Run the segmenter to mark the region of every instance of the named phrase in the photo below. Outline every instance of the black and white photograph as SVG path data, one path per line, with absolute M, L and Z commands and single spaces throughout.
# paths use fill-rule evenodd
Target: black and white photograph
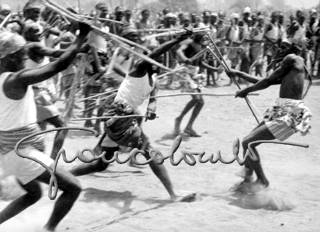
M 75 0 L 0 0 L 0 232 L 187 232 L 263 232 L 316 232 L 320 231 L 320 34 L 320 0 Z

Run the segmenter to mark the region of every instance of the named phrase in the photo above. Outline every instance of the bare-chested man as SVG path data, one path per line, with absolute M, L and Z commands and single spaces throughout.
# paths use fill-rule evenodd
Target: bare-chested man
M 198 73 L 199 67 L 207 69 L 213 72 L 223 69 L 216 68 L 210 65 L 204 61 L 201 57 L 192 61 L 189 59 L 204 49 L 207 44 L 206 37 L 204 34 L 196 34 L 193 39 L 189 39 L 184 42 L 177 50 L 177 54 L 185 64 L 190 65 L 190 69 L 195 70 L 189 76 L 191 77 L 187 78 L 191 81 L 184 80 L 184 91 L 191 92 L 201 92 L 196 80 L 195 80 Z M 192 137 L 200 137 L 200 135 L 193 130 L 193 125 L 202 108 L 204 104 L 203 96 L 199 95 L 191 95 L 192 99 L 186 105 L 179 116 L 175 120 L 174 135 L 180 135 L 180 125 L 184 116 L 193 108 L 193 110 L 189 121 L 184 131 L 187 134 Z
M 89 26 L 82 24 L 80 26 L 80 33 L 75 43 L 63 54 L 57 60 L 37 69 L 25 69 L 26 52 L 25 48 L 26 42 L 20 35 L 8 32 L 4 32 L 0 34 L 0 102 L 1 107 L 0 116 L 0 164 L 3 168 L 4 174 L 6 176 L 12 175 L 16 177 L 20 186 L 27 192 L 22 196 L 17 198 L 5 207 L 0 213 L 0 224 L 17 215 L 24 210 L 38 201 L 41 197 L 41 187 L 39 182 L 49 184 L 51 180 L 51 175 L 43 166 L 29 159 L 23 158 L 17 155 L 14 150 L 17 142 L 27 136 L 40 132 L 40 129 L 36 122 L 36 107 L 34 99 L 34 94 L 31 86 L 36 83 L 41 82 L 55 75 L 68 67 L 80 49 L 89 31 Z M 68 172 L 57 166 L 56 175 L 59 185 L 59 189 L 63 191 L 57 200 L 52 213 L 47 223 L 42 231 L 54 231 L 60 221 L 65 217 L 72 207 L 81 192 L 81 188 L 80 184 L 75 177 Z M 53 160 L 43 153 L 45 149 L 44 144 L 43 137 L 39 136 L 35 136 L 21 144 L 19 151 L 25 156 L 34 158 L 53 168 Z
M 296 46 L 286 43 L 281 45 L 281 54 L 284 59 L 279 67 L 269 76 L 261 80 L 248 74 L 234 70 L 227 75 L 235 75 L 248 81 L 255 84 L 237 92 L 235 97 L 246 97 L 248 93 L 268 88 L 269 86 L 279 84 L 280 88 L 279 98 L 277 99 L 276 104 L 273 108 L 266 111 L 264 115 L 264 120 L 248 135 L 244 139 L 242 143 L 245 155 L 250 143 L 259 140 L 270 140 L 277 139 L 282 141 L 288 138 L 296 132 L 300 132 L 303 136 L 309 131 L 311 114 L 308 108 L 304 104 L 302 100 L 308 89 L 304 92 L 304 83 L 306 75 L 306 70 L 303 59 L 298 55 L 300 51 Z M 256 191 L 269 185 L 269 183 L 263 171 L 260 161 L 255 162 L 247 158 L 245 165 L 245 175 L 243 184 L 248 183 L 248 185 L 242 185 L 248 187 L 250 191 Z M 257 156 L 259 157 L 256 147 L 259 145 L 255 144 L 251 146 L 254 150 Z M 253 181 L 253 173 L 256 173 L 257 179 L 254 183 L 249 183 Z
M 278 50 L 279 29 L 278 22 L 278 12 L 274 11 L 276 12 L 272 12 L 270 22 L 265 27 L 264 37 L 266 41 L 264 46 L 265 48 L 265 55 L 267 58 L 267 62 L 268 66 L 271 64 L 272 60 L 276 54 Z
M 57 128 L 66 126 L 59 115 L 60 113 L 55 105 L 54 106 L 56 96 L 54 83 L 52 79 L 46 81 L 36 83 L 32 87 L 35 93 L 35 99 L 37 107 L 37 120 L 42 129 L 45 129 L 46 125 L 48 122 Z M 42 67 L 46 65 L 50 62 L 49 57 L 58 57 L 62 55 L 65 50 L 59 49 L 59 50 L 46 47 L 40 42 L 40 29 L 36 23 L 30 23 L 26 24 L 23 30 L 23 35 L 28 42 L 26 46 L 28 57 L 26 61 L 26 68 L 31 69 L 36 69 Z M 56 134 L 52 151 L 51 156 L 54 159 L 61 148 L 63 144 L 65 138 L 67 134 L 66 130 L 60 131 Z

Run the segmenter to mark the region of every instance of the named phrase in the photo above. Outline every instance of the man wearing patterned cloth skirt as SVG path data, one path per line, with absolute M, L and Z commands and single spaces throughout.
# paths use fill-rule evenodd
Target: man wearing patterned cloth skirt
M 145 152 L 143 154 L 148 161 L 151 157 L 149 152 L 152 148 L 148 138 L 141 128 L 141 117 L 135 117 L 139 106 L 141 106 L 146 98 L 155 96 L 158 89 L 157 77 L 153 74 L 159 73 L 159 68 L 155 68 L 153 64 L 144 60 L 139 60 L 126 76 L 120 86 L 114 101 L 107 113 L 108 116 L 128 116 L 133 115 L 132 117 L 120 118 L 114 118 L 108 119 L 105 123 L 105 131 L 94 151 L 100 154 L 105 153 L 103 157 L 96 160 L 90 163 L 84 163 L 72 169 L 71 173 L 77 176 L 85 175 L 90 173 L 103 171 L 108 168 L 109 163 L 105 162 L 104 159 L 111 160 L 114 155 L 122 147 L 132 149 L 136 148 Z M 195 194 L 191 194 L 186 196 L 180 196 L 176 194 L 164 164 L 158 164 L 154 159 L 150 161 L 149 165 L 153 172 L 160 180 L 168 192 L 172 201 L 177 202 L 194 200 Z M 158 47 L 147 56 L 152 59 L 158 59 L 166 52 L 187 38 L 184 34 L 181 37 L 167 42 Z M 146 114 L 146 119 L 153 120 L 156 116 L 156 98 L 150 98 Z
M 39 182 L 49 184 L 51 180 L 51 176 L 44 166 L 30 159 L 20 157 L 13 151 L 16 143 L 27 136 L 40 132 L 40 129 L 37 123 L 37 114 L 32 85 L 36 83 L 44 81 L 67 68 L 79 51 L 90 29 L 86 24 L 80 24 L 80 33 L 75 43 L 63 54 L 57 60 L 37 69 L 25 69 L 26 52 L 25 48 L 26 42 L 24 38 L 19 35 L 8 32 L 4 32 L 0 34 L 0 102 L 1 107 L 0 114 L 0 162 L 5 176 L 12 175 L 16 177 L 19 184 L 27 192 L 22 196 L 17 198 L 4 208 L 0 213 L 0 225 L 15 216 L 38 201 L 41 197 L 41 187 Z M 56 175 L 59 184 L 59 188 L 63 191 L 57 200 L 52 213 L 43 231 L 54 231 L 60 221 L 65 217 L 72 207 L 81 192 L 81 188 L 80 184 L 74 176 L 57 166 Z M 20 144 L 19 151 L 23 156 L 32 158 L 41 162 L 45 165 L 53 168 L 53 160 L 44 153 L 45 148 L 43 138 L 39 136 L 35 136 Z
M 266 111 L 264 115 L 264 119 L 250 134 L 245 137 L 242 143 L 245 155 L 248 149 L 248 145 L 252 142 L 260 140 L 270 140 L 277 139 L 281 141 L 285 140 L 298 131 L 303 135 L 307 134 L 310 128 L 310 121 L 312 114 L 302 101 L 308 90 L 311 85 L 311 78 L 308 74 L 309 82 L 306 88 L 304 88 L 304 82 L 307 72 L 307 70 L 304 64 L 304 59 L 298 55 L 301 51 L 298 47 L 287 42 L 282 42 L 280 49 L 280 55 L 279 57 L 283 59 L 279 67 L 270 75 L 263 80 L 245 73 L 233 70 L 227 74 L 231 77 L 237 76 L 255 84 L 237 92 L 236 97 L 245 98 L 248 93 L 268 88 L 269 86 L 279 84 L 280 88 L 279 98 L 276 101 L 276 105 L 272 108 Z M 246 160 L 245 167 L 244 180 L 240 185 L 240 189 L 249 192 L 255 192 L 260 190 L 269 186 L 269 182 L 264 174 L 256 147 L 260 144 L 255 144 L 251 146 L 259 159 L 257 162 L 248 159 Z M 257 175 L 257 180 L 253 183 L 253 173 Z

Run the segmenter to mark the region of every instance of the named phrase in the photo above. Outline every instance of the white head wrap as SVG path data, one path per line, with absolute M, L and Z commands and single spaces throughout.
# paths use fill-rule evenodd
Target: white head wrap
M 0 59 L 4 58 L 5 57 L 10 54 L 14 53 L 20 50 L 24 46 L 26 45 L 26 41 L 23 37 L 18 34 L 6 31 L 0 33 Z
M 240 17 L 238 13 L 232 13 L 231 15 L 231 19 L 238 18 L 239 20 L 239 16 Z
M 245 7 L 244 10 L 243 14 L 244 13 L 251 13 L 251 9 L 249 7 Z
M 172 18 L 177 18 L 177 15 L 173 13 L 169 13 L 164 16 L 164 17 L 169 18 L 169 17 Z

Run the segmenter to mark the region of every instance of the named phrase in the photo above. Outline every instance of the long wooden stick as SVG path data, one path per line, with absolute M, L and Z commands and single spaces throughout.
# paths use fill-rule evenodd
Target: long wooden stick
M 218 54 L 220 59 L 224 65 L 223 67 L 229 72 L 231 71 L 231 70 L 227 64 L 225 60 L 219 50 L 211 36 L 208 33 L 207 37 L 208 36 L 211 42 L 215 48 Z M 248 97 L 245 97 L 246 102 L 248 106 L 251 111 L 257 122 L 257 123 L 261 123 L 260 122 L 258 118 L 252 108 L 253 106 L 257 109 L 254 105 L 250 100 Z M 235 83 L 240 90 L 241 90 L 241 88 L 239 84 L 235 78 L 232 78 Z
M 94 120 L 101 119 L 99 120 L 108 119 L 119 119 L 128 118 L 137 117 L 144 118 L 147 116 L 141 115 L 127 115 L 123 116 L 109 116 L 97 117 L 85 118 L 73 119 L 69 121 L 79 121 L 90 120 Z
M 92 96 L 85 98 L 83 98 L 76 101 L 79 102 L 84 101 L 89 99 L 94 98 L 108 94 L 112 93 L 117 91 L 117 89 L 113 89 L 115 90 L 112 90 L 98 94 L 96 94 Z
M 118 54 L 120 50 L 120 47 L 117 47 L 113 53 L 112 57 L 107 70 L 106 75 L 108 75 L 112 73 L 113 72 L 113 68 L 117 58 Z
M 161 78 L 170 74 L 180 72 L 184 69 L 185 69 L 187 68 L 183 65 L 179 67 L 174 69 L 171 71 L 164 73 L 155 77 L 157 77 L 157 79 L 161 79 Z
M 148 40 L 154 38 L 158 37 L 171 36 L 175 36 L 185 33 L 185 30 L 172 30 L 170 31 L 164 32 L 156 34 L 148 35 L 144 37 L 144 38 Z M 206 32 L 208 32 L 209 28 L 205 28 L 197 29 L 197 28 L 193 30 L 193 34 L 201 33 Z
M 224 64 L 212 49 L 211 47 L 207 46 L 207 50 L 209 50 L 216 59 L 221 66 L 226 70 L 227 70 L 229 69 L 225 66 L 225 62 Z
M 82 111 L 80 112 L 85 112 L 89 110 L 97 108 L 101 108 L 103 105 L 101 104 L 99 105 L 90 106 L 89 108 L 85 109 Z M 114 94 L 111 94 L 105 97 L 98 99 L 101 100 L 105 100 L 115 97 L 117 93 L 112 93 Z M 94 103 L 90 104 L 91 105 Z
M 172 97 L 177 96 L 194 95 L 211 96 L 221 97 L 226 96 L 233 96 L 234 98 L 235 94 L 233 93 L 222 93 L 218 94 L 204 93 L 177 93 L 175 94 L 171 94 L 161 95 L 146 97 L 149 98 L 157 98 Z M 253 93 L 249 95 L 255 96 L 257 96 L 260 94 L 255 93 Z
M 202 50 L 196 54 L 192 57 L 191 56 L 190 60 L 193 61 L 204 55 L 208 50 L 207 48 L 206 48 Z
M 144 50 L 149 50 L 141 45 L 139 45 L 135 43 L 124 38 L 122 38 L 114 34 L 103 31 L 99 28 L 89 23 L 87 23 L 91 26 L 92 30 L 104 37 L 112 40 L 118 44 L 124 49 L 139 57 L 140 58 L 145 60 L 165 70 L 170 71 L 171 71 L 171 69 L 145 55 L 139 53 L 135 51 L 125 43 L 133 44 L 132 45 L 143 49 Z M 56 4 L 49 0 L 42 0 L 45 5 L 54 10 L 76 21 L 80 21 L 84 22 L 84 18 L 79 18 L 79 16 L 74 14 L 71 12 Z
M 124 22 L 113 20 L 105 18 L 97 18 L 97 20 L 101 21 L 105 21 L 117 23 L 123 25 L 124 23 Z M 83 16 L 85 18 L 89 19 L 93 19 L 95 18 L 90 16 L 80 15 Z

